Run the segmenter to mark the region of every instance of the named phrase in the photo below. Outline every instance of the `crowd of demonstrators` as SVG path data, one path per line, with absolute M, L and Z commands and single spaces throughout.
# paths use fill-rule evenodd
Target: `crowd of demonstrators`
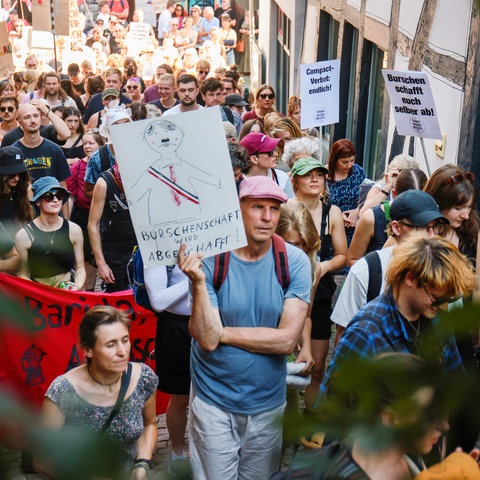
M 220 288 L 214 280 L 214 260 L 180 252 L 179 266 L 145 269 L 145 280 L 153 310 L 157 311 L 156 368 L 160 390 L 171 395 L 167 413 L 167 425 L 173 450 L 170 465 L 171 477 L 184 475 L 187 466 L 184 438 L 190 401 L 189 449 L 194 478 L 267 478 L 277 470 L 281 446 L 281 427 L 275 420 L 283 416 L 286 390 L 286 355 L 294 352 L 306 381 L 305 409 L 311 413 L 329 391 L 346 358 L 394 350 L 424 356 L 423 341 L 435 328 L 437 314 L 461 294 L 464 304 L 479 294 L 473 273 L 478 261 L 479 218 L 475 210 L 476 192 L 473 174 L 453 165 L 442 166 L 428 179 L 408 154 L 396 157 L 362 200 L 368 178 L 356 161 L 355 145 L 347 138 L 332 143 L 316 129 L 301 129 L 301 103 L 298 96 L 289 97 L 287 111 L 277 111 L 275 87 L 265 83 L 251 93 L 244 87 L 240 73 L 248 73 L 249 11 L 242 19 L 229 1 L 223 1 L 215 8 L 196 5 L 188 8 L 169 0 L 158 18 L 157 39 L 150 30 L 140 51 L 129 25 L 128 1 L 100 2 L 100 12 L 72 63 L 65 62 L 64 76 L 47 59 L 30 54 L 21 59 L 19 73 L 0 82 L 0 270 L 53 286 L 92 290 L 98 278 L 108 293 L 129 288 L 126 266 L 137 243 L 109 131 L 111 125 L 217 107 L 222 117 L 248 243 L 229 255 L 230 271 Z M 90 339 L 81 344 L 93 362 L 54 382 L 45 402 L 44 423 L 79 420 L 58 397 L 78 385 L 86 386 L 82 396 L 91 408 L 112 405 L 120 387 L 120 373 L 103 362 L 103 342 L 111 338 L 119 348 L 114 355 L 124 359 L 128 342 L 126 326 L 109 310 L 106 314 L 115 331 L 91 324 Z M 141 479 L 151 462 L 153 373 L 141 369 L 133 374 L 151 379 L 137 410 L 146 429 L 126 447 L 125 464 Z M 473 347 L 478 340 L 474 335 L 457 340 L 438 338 L 440 364 L 452 371 L 473 364 Z M 277 281 L 277 246 L 288 259 L 289 285 Z M 337 346 L 325 376 L 326 359 L 334 321 Z M 337 302 L 333 304 L 339 276 L 346 265 L 351 266 Z M 353 459 L 360 467 L 368 458 L 357 454 L 362 444 L 353 444 Z M 173 125 L 167 118 L 154 124 L 157 130 Z M 143 22 L 142 11 L 134 11 L 132 23 Z M 273 235 L 276 230 L 288 244 L 284 248 Z M 135 442 L 141 456 L 133 456 Z M 101 386 L 111 389 L 103 397 Z M 341 453 L 351 447 L 341 443 Z

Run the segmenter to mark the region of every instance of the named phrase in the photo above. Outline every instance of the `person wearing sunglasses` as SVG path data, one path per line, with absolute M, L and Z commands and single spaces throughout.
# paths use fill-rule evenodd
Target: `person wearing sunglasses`
M 417 355 L 443 367 L 446 371 L 458 373 L 464 369 L 454 336 L 440 331 L 436 317 L 460 296 L 469 296 L 475 287 L 475 277 L 472 265 L 451 242 L 437 235 L 429 236 L 424 232 L 411 233 L 395 248 L 386 273 L 386 289 L 382 294 L 364 306 L 350 322 L 336 348 L 320 389 L 321 395 L 328 394 L 331 382 L 341 365 L 353 357 L 369 357 L 382 353 L 390 352 L 409 353 Z M 400 195 L 392 206 L 398 201 Z
M 17 98 L 12 95 L 0 97 L 0 116 L 1 120 L 0 127 L 0 141 L 2 140 L 6 133 L 12 130 L 18 126 L 17 117 L 18 108 L 19 104 Z
M 478 246 L 480 236 L 479 217 L 475 207 L 477 199 L 477 192 L 474 174 L 458 166 L 448 164 L 442 166 L 434 172 L 425 186 L 425 190 L 435 198 L 443 215 L 449 220 L 449 224 L 441 234 L 459 248 L 460 252 L 476 267 L 476 286 L 473 296 L 476 300 L 480 297 L 480 276 L 478 268 L 480 260 L 480 250 Z M 472 367 L 474 363 L 474 356 L 473 345 L 478 342 L 478 333 L 464 338 L 457 335 L 457 343 L 465 364 Z
M 143 99 L 143 95 L 141 92 L 141 83 L 139 78 L 137 77 L 132 77 L 127 80 L 127 82 L 125 87 L 126 89 L 126 94 L 131 98 L 132 102 L 141 102 Z
M 244 113 L 243 120 L 246 121 L 251 119 L 255 119 L 259 121 L 263 127 L 264 118 L 267 114 L 272 112 L 276 112 L 275 105 L 275 92 L 272 86 L 265 84 L 259 87 L 256 92 L 255 97 L 255 102 L 254 107 L 251 111 Z M 280 113 L 281 117 L 284 115 Z
M 18 276 L 23 278 L 54 287 L 72 290 L 81 290 L 85 284 L 86 274 L 84 263 L 83 240 L 82 230 L 78 225 L 63 218 L 59 215 L 70 194 L 54 177 L 46 176 L 34 182 L 32 186 L 33 198 L 29 201 L 37 208 L 38 216 L 19 231 L 15 238 L 15 246 L 20 256 L 21 266 Z
M 436 202 L 431 195 L 419 190 L 412 189 L 399 194 L 391 204 L 390 215 L 390 222 L 387 232 L 391 238 L 384 248 L 370 252 L 367 257 L 362 257 L 353 264 L 341 291 L 331 316 L 332 321 L 336 324 L 336 340 L 337 344 L 345 329 L 358 312 L 370 301 L 384 292 L 386 285 L 386 278 L 387 270 L 393 254 L 395 244 L 400 245 L 412 232 L 419 231 L 430 237 L 441 235 L 448 225 L 448 219 L 442 215 Z

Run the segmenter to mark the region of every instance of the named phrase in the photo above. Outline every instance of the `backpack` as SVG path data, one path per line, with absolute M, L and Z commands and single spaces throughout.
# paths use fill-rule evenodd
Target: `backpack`
M 382 282 L 382 267 L 380 257 L 377 251 L 373 251 L 364 256 L 367 263 L 369 276 L 368 282 L 367 299 L 367 303 L 376 298 L 380 293 L 381 286 Z
M 121 8 L 124 9 L 124 0 L 120 0 Z M 112 0 L 111 0 L 109 6 L 110 4 L 110 8 L 111 10 L 114 4 L 114 1 Z
M 99 153 L 101 165 L 101 170 L 102 172 L 107 170 L 111 167 L 110 162 L 110 157 L 108 149 L 108 145 L 104 144 L 106 145 L 102 145 L 99 149 Z
M 144 272 L 144 265 L 140 249 L 137 244 L 133 250 L 132 256 L 127 265 L 127 273 L 130 285 L 133 291 L 134 298 L 136 303 L 145 309 L 152 311 L 155 311 L 151 305 L 147 290 L 145 285 Z M 174 265 L 170 266 L 167 266 L 167 289 L 171 284 L 171 276 Z
M 288 262 L 288 258 L 286 250 L 286 243 L 280 236 L 273 234 L 272 239 L 274 259 L 275 259 L 275 268 L 278 281 L 285 293 L 290 284 L 290 279 Z M 230 256 L 230 252 L 226 252 L 215 256 L 213 280 L 213 286 L 216 292 L 218 292 L 223 284 L 228 274 Z

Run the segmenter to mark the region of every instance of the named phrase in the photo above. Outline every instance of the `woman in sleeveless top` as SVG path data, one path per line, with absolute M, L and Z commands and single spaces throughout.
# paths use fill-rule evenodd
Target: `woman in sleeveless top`
M 91 308 L 82 318 L 79 329 L 79 344 L 84 353 L 85 363 L 59 376 L 52 382 L 45 395 L 40 415 L 40 426 L 53 430 L 74 429 L 81 431 L 102 434 L 109 440 L 116 442 L 120 455 L 106 458 L 110 478 L 128 478 L 132 480 L 142 480 L 146 478 L 152 462 L 152 455 L 156 445 L 157 431 L 155 411 L 157 378 L 154 372 L 144 364 L 136 362 L 129 362 L 131 343 L 129 335 L 130 321 L 125 312 L 110 306 L 101 305 Z M 50 478 L 59 478 L 58 466 L 43 452 L 34 452 L 34 465 L 37 472 L 45 474 Z M 124 398 L 120 403 L 117 412 L 114 408 L 123 386 Z M 100 478 L 102 474 L 92 469 L 86 478 Z
M 331 272 L 337 271 L 346 264 L 347 244 L 342 214 L 339 208 L 323 200 L 325 191 L 325 178 L 329 171 L 319 160 L 309 157 L 297 160 L 292 169 L 292 181 L 297 198 L 289 201 L 300 201 L 305 204 L 312 216 L 321 240 L 321 246 L 317 256 L 320 263 L 320 281 L 315 293 L 315 297 L 311 313 L 312 323 L 312 339 L 311 344 L 312 354 L 315 364 L 312 370 L 312 377 L 311 384 L 306 388 L 305 401 L 307 409 L 312 409 L 317 397 L 318 389 L 324 375 L 326 358 L 328 351 L 331 332 L 331 323 L 330 318 L 332 297 L 336 288 Z
M 33 195 L 31 203 L 37 206 L 39 215 L 18 232 L 15 239 L 15 245 L 21 260 L 21 269 L 18 276 L 51 286 L 76 290 L 82 290 L 86 277 L 83 250 L 83 235 L 79 226 L 63 218 L 59 214 L 64 203 L 68 200 L 69 192 L 61 186 L 56 178 L 48 176 L 38 179 L 32 186 Z M 72 281 L 72 270 L 74 272 Z
M 85 154 L 83 146 L 83 138 L 85 130 L 81 118 L 81 114 L 77 107 L 66 107 L 62 113 L 62 118 L 65 122 L 70 130 L 71 134 L 64 145 L 60 147 L 64 153 L 68 163 L 71 165 L 78 160 L 83 158 Z
M 386 201 L 365 211 L 361 216 L 354 233 L 348 254 L 347 265 L 350 267 L 366 254 L 372 251 L 381 249 L 387 240 L 387 235 L 386 230 L 389 222 L 387 218 L 387 211 L 390 207 L 390 202 Z M 393 198 L 405 191 L 413 189 L 422 191 L 428 179 L 422 170 L 415 168 L 410 169 L 404 169 L 396 178 L 392 191 Z

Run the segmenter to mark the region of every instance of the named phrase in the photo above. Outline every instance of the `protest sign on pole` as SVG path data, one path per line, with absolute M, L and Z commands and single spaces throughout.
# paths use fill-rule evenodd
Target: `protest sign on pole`
M 337 123 L 339 120 L 339 84 L 340 60 L 327 61 L 300 65 L 301 79 L 301 127 L 302 129 Z
M 135 231 L 145 266 L 170 265 L 177 263 L 178 251 L 182 243 L 187 244 L 187 253 L 201 253 L 206 257 L 247 245 L 232 168 L 219 107 L 212 107 L 165 118 L 151 119 L 111 126 L 110 132 Z
M 9 41 L 8 34 L 6 26 L 6 22 L 2 21 L 4 22 L 0 22 L 0 74 L 1 78 L 8 78 L 15 70 L 12 53 L 12 49 Z
M 390 99 L 397 129 L 399 135 L 427 138 L 442 139 L 438 119 L 437 112 L 426 72 L 407 71 L 382 70 L 383 75 Z
M 38 31 L 42 31 L 53 32 L 52 24 L 51 11 L 51 1 L 39 0 L 33 0 L 32 5 L 32 25 L 34 30 Z

